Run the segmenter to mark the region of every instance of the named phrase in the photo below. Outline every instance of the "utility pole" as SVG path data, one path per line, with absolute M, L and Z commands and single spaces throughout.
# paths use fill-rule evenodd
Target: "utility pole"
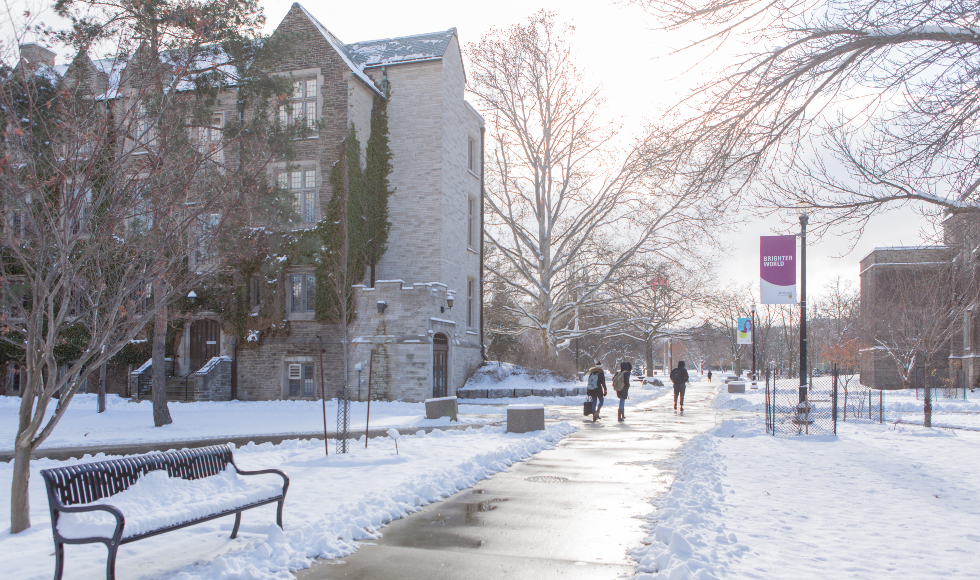
M 807 400 L 807 387 L 808 383 L 807 360 L 807 324 L 806 301 L 806 227 L 808 223 L 808 214 L 802 213 L 799 218 L 801 229 L 801 282 L 800 305 L 800 359 L 799 400 L 801 403 Z

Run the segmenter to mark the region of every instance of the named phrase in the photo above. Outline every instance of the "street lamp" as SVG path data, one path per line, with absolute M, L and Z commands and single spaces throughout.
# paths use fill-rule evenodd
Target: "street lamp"
M 799 217 L 801 228 L 801 277 L 800 300 L 800 365 L 799 400 L 801 403 L 807 401 L 807 324 L 806 301 L 806 227 L 808 223 L 808 214 L 804 212 Z
M 759 379 L 758 378 L 755 373 L 755 303 L 752 306 L 752 381 Z

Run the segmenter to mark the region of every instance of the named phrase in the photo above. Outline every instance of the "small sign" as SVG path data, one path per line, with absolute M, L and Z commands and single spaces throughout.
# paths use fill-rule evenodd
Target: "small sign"
M 218 343 L 215 341 L 206 341 L 206 344 L 209 345 L 215 345 Z

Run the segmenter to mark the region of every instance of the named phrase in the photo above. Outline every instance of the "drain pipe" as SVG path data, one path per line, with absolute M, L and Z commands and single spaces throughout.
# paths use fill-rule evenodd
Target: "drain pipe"
M 480 151 L 481 155 L 480 164 L 480 276 L 479 281 L 480 303 L 479 316 L 481 357 L 483 361 L 487 361 L 484 333 L 484 240 L 484 207 L 485 185 L 484 177 L 485 145 L 485 126 L 481 126 L 480 130 L 481 132 Z
M 237 337 L 233 338 L 232 352 L 231 385 L 231 392 L 230 399 L 235 401 L 238 397 L 237 390 Z

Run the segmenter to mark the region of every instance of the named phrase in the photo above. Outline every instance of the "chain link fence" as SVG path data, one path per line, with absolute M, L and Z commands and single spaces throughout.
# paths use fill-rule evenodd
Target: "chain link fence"
M 821 376 L 810 376 L 807 384 L 801 387 L 798 378 L 776 378 L 772 372 L 766 372 L 766 419 L 767 433 L 774 436 L 825 435 L 836 435 L 838 424 L 844 422 L 883 423 L 885 416 L 884 408 L 885 396 L 884 392 L 860 385 L 856 375 L 840 373 L 835 367 L 831 373 Z
M 350 438 L 350 390 L 346 387 L 339 388 L 336 393 L 337 407 L 337 428 L 336 453 L 348 453 L 348 441 Z

